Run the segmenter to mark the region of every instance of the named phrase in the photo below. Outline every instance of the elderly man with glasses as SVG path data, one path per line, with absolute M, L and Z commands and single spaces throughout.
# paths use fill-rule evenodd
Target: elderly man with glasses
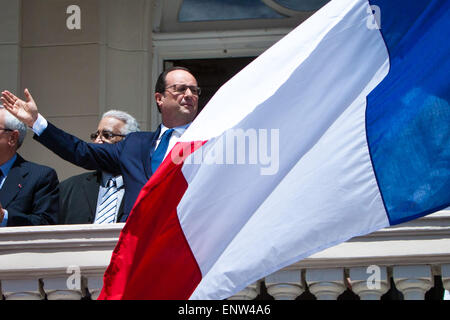
M 108 172 L 100 170 L 80 174 L 69 178 L 60 183 L 60 212 L 58 220 L 60 224 L 84 224 L 88 223 L 101 224 L 114 223 L 121 220 L 123 213 L 123 198 L 125 191 L 123 185 L 123 177 L 120 175 L 114 175 Z M 91 134 L 90 137 L 93 143 L 101 144 L 103 143 L 114 144 L 122 141 L 127 134 L 139 131 L 139 125 L 135 118 L 123 111 L 115 110 L 111 110 L 103 114 L 97 126 L 97 131 Z
M 17 152 L 25 138 L 27 129 L 25 125 L 10 114 L 0 105 L 0 227 L 13 226 L 45 225 L 57 223 L 57 215 L 59 210 L 58 199 L 58 178 L 54 169 L 48 167 L 24 160 Z
M 142 188 L 157 169 L 160 163 L 197 115 L 198 111 L 198 100 L 200 92 L 196 79 L 188 69 L 180 67 L 173 67 L 162 73 L 158 78 L 155 89 L 155 99 L 162 118 L 162 124 L 153 132 L 137 132 L 128 134 L 124 140 L 114 144 L 89 144 L 57 128 L 52 124 L 46 121 L 38 112 L 37 106 L 28 90 L 25 90 L 26 101 L 20 99 L 9 91 L 2 91 L 1 100 L 9 112 L 28 125 L 35 133 L 34 138 L 66 160 L 74 164 L 89 170 L 102 170 L 117 175 L 122 174 L 125 189 L 124 204 L 124 213 L 120 221 L 126 220 Z

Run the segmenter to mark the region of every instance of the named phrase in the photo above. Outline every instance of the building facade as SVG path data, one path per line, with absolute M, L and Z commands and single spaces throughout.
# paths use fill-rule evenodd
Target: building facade
M 2 7 L 0 15 L 0 88 L 9 90 L 23 97 L 23 90 L 28 87 L 37 103 L 40 111 L 47 119 L 63 129 L 87 141 L 102 113 L 113 108 L 127 111 L 138 119 L 143 130 L 154 130 L 161 121 L 153 96 L 156 78 L 164 68 L 175 64 L 189 66 L 197 76 L 203 93 L 200 102 L 202 107 L 219 87 L 252 60 L 276 42 L 328 1 L 321 0 L 311 1 L 299 11 L 278 4 L 291 1 L 248 0 L 244 1 L 230 0 L 224 1 L 172 0 L 0 0 Z M 84 171 L 50 153 L 37 143 L 33 142 L 30 133 L 20 152 L 25 158 L 55 168 L 61 180 Z

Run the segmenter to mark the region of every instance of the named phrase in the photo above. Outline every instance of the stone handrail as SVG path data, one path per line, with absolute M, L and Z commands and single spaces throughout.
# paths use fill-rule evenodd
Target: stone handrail
M 306 285 L 318 298 L 333 299 L 348 286 L 347 280 L 353 283 L 352 289 L 360 293 L 362 297 L 379 297 L 382 292 L 389 287 L 388 278 L 393 276 L 401 290 L 405 286 L 406 298 L 421 298 L 421 292 L 431 286 L 433 276 L 440 276 L 447 290 L 450 285 L 450 210 L 444 210 L 431 215 L 406 223 L 377 231 L 368 235 L 357 237 L 313 255 L 260 280 L 265 282 L 269 294 L 278 299 L 293 298 L 305 290 Z M 110 261 L 111 255 L 124 223 L 109 225 L 67 225 L 0 228 L 0 289 L 5 299 L 80 299 L 84 297 L 96 298 L 102 285 L 102 277 Z M 368 267 L 373 265 L 380 267 L 381 287 L 376 293 L 364 291 L 360 285 L 368 282 L 363 278 L 371 276 L 366 272 Z M 231 298 L 254 298 L 259 292 L 259 284 L 255 283 Z M 422 289 L 410 291 L 408 286 L 419 281 Z M 416 274 L 419 280 L 412 280 Z

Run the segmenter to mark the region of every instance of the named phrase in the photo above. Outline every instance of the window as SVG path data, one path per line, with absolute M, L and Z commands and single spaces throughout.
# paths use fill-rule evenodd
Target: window
M 273 0 L 269 2 L 274 2 L 280 5 L 285 8 L 297 11 L 314 11 L 319 9 L 328 2 L 330 1 L 328 0 L 301 0 L 303 1 L 295 0 Z M 270 1 L 265 1 L 268 2 Z
M 184 0 L 181 7 L 178 18 L 180 22 L 208 21 L 227 20 L 258 19 L 279 19 L 285 17 L 274 10 L 265 4 L 260 0 Z

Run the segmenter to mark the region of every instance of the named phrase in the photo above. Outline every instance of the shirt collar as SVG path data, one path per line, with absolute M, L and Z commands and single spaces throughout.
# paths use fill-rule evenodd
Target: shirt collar
M 8 174 L 12 166 L 16 160 L 17 158 L 17 154 L 14 154 L 14 156 L 12 158 L 2 165 L 0 167 L 2 171 L 4 176 L 6 177 Z
M 186 124 L 181 126 L 178 126 L 173 128 L 176 133 L 180 136 L 184 133 L 191 123 Z M 161 128 L 159 138 L 160 140 L 165 131 L 169 130 L 169 128 L 165 126 L 161 123 Z
M 106 172 L 102 172 L 101 176 L 102 186 L 105 187 L 106 187 L 108 182 L 110 178 L 115 177 L 110 173 Z M 116 184 L 116 185 L 118 189 L 123 186 L 123 179 L 121 175 L 117 175 L 119 176 L 115 176 Z

